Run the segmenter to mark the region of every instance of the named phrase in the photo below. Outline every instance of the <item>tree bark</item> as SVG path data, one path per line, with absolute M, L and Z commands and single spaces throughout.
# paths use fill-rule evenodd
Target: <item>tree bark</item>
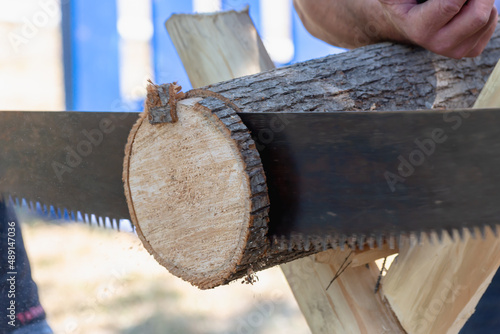
M 124 174 L 127 196 L 132 217 L 143 242 L 156 259 L 175 274 L 202 288 L 210 288 L 244 276 L 252 281 L 252 272 L 309 255 L 313 252 L 272 248 L 266 234 L 268 205 L 264 175 L 257 151 L 248 131 L 232 108 L 214 98 L 185 99 L 177 104 L 179 121 L 175 123 L 152 125 L 142 119 L 137 123 L 129 138 Z M 307 112 L 381 110 L 413 110 L 435 108 L 456 108 L 471 107 L 500 55 L 500 37 L 497 31 L 482 56 L 474 59 L 457 60 L 441 57 L 419 48 L 387 43 L 365 47 L 341 54 L 305 62 L 208 86 L 204 89 L 219 93 L 233 102 L 244 112 Z

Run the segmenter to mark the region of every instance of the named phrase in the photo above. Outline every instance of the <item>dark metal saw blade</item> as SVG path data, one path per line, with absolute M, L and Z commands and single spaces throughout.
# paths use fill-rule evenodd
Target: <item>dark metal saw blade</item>
M 1 111 L 0 116 L 0 194 L 4 194 L 17 198 L 73 212 L 117 219 L 130 219 L 123 190 L 122 169 L 125 146 L 129 132 L 137 118 L 138 113 L 110 112 L 47 112 Z
M 270 236 L 283 237 L 289 240 L 298 235 L 338 240 L 354 236 L 361 240 L 365 237 L 379 238 L 410 232 L 451 231 L 497 224 L 500 217 L 500 191 L 497 186 L 500 182 L 500 132 L 496 129 L 500 121 L 500 109 L 448 111 L 290 113 L 240 113 L 241 118 L 254 135 L 265 169 L 271 202 Z M 103 217 L 129 218 L 121 179 L 124 148 L 128 134 L 137 117 L 137 113 L 23 112 L 0 112 L 0 192 L 39 203 Z
M 462 230 L 468 228 L 495 226 L 500 222 L 500 109 L 471 110 L 461 111 L 354 112 L 261 114 L 240 113 L 240 117 L 250 130 L 260 152 L 266 175 L 270 198 L 270 236 L 292 240 L 296 235 L 327 240 L 341 240 L 351 237 L 359 241 L 365 238 L 387 239 L 403 233 Z

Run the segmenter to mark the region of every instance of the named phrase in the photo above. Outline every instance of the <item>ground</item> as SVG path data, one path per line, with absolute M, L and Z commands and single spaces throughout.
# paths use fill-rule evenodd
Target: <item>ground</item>
M 22 215 L 24 221 L 31 221 L 22 225 L 26 247 L 32 263 L 33 275 L 39 286 L 42 303 L 48 315 L 48 319 L 56 333 L 120 333 L 124 334 L 141 333 L 240 333 L 244 334 L 257 333 L 310 333 L 279 267 L 258 273 L 259 281 L 252 286 L 238 282 L 206 291 L 202 291 L 171 275 L 148 254 L 137 237 L 130 233 L 119 232 L 77 224 L 58 224 L 29 219 Z

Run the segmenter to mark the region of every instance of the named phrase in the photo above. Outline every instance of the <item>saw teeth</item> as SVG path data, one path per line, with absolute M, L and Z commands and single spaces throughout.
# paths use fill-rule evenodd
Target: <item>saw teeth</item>
M 318 252 L 323 250 L 323 238 L 318 236 L 313 236 L 311 239 L 311 244 L 315 252 Z
M 361 235 L 359 241 L 358 240 L 358 245 L 360 250 L 364 250 L 364 246 L 365 246 L 366 239 L 365 235 Z
M 417 231 L 416 237 L 417 235 L 417 239 L 418 245 L 422 245 L 423 241 L 424 233 L 420 231 L 418 233 Z
M 486 239 L 486 227 L 485 225 L 481 225 L 479 228 L 481 236 L 483 240 Z
M 465 231 L 465 228 L 460 228 L 458 229 L 457 230 L 458 234 L 461 242 L 463 242 L 465 237 L 464 235 Z
M 388 242 L 389 242 L 389 248 L 391 249 L 395 249 L 395 236 L 392 234 L 390 234 Z
M 280 242 L 280 247 L 281 251 L 284 251 L 288 249 L 289 247 L 289 246 L 284 236 L 282 236 Z
M 407 239 L 401 235 L 403 234 L 398 234 L 396 237 L 396 244 L 399 250 L 400 249 L 403 247 L 404 240 Z M 411 238 L 412 234 L 411 232 L 408 237 L 409 238 Z
M 324 241 L 323 240 L 323 244 L 322 242 L 323 251 L 325 251 L 329 248 L 329 244 L 330 246 L 332 239 L 331 241 L 331 237 L 329 234 Z
M 456 238 L 456 234 L 455 230 L 457 229 L 450 229 L 449 231 L 448 229 L 448 234 L 450 237 L 452 242 L 455 242 L 459 240 Z
M 350 248 L 352 249 L 356 249 L 357 241 L 356 235 L 354 234 L 349 238 L 348 239 L 348 243 Z
M 376 241 L 378 249 L 382 249 L 383 247 L 383 239 L 384 239 L 382 234 L 380 234 L 376 236 Z
M 375 238 L 371 236 L 370 235 L 367 239 L 367 243 L 370 249 L 374 249 L 375 247 Z
M 440 229 L 442 230 L 440 230 L 436 233 L 438 242 L 441 245 L 443 243 L 443 239 L 446 232 L 447 231 Z
M 339 242 L 340 250 L 343 251 L 345 250 L 346 240 L 347 242 L 347 236 L 344 234 L 342 234 L 339 239 Z
M 467 229 L 469 230 L 469 231 L 472 239 L 476 239 L 477 234 L 476 233 L 476 229 L 473 227 L 471 227 Z
M 494 224 L 492 224 L 488 226 L 490 227 L 490 228 L 495 237 L 498 238 L 498 225 Z
M 304 246 L 303 246 L 305 251 L 309 251 L 310 250 L 311 242 L 309 235 L 304 241 Z
M 323 251 L 326 251 L 329 247 L 329 246 L 333 248 L 333 246 L 332 241 L 333 243 L 332 236 L 328 234 L 322 242 L 322 247 Z
M 428 240 L 428 241 L 430 245 L 434 245 L 435 244 L 434 239 L 435 232 L 436 231 L 432 230 L 426 233 Z

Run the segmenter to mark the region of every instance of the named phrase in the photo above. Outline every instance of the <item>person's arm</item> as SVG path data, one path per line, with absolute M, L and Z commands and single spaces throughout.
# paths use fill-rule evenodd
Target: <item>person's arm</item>
M 496 27 L 498 16 L 493 0 L 429 0 L 421 5 L 417 5 L 417 0 L 294 0 L 295 7 L 306 28 L 312 35 L 325 41 L 330 44 L 347 48 L 352 48 L 384 41 L 392 41 L 415 44 L 442 55 L 455 58 L 474 57 L 478 55 L 484 50 Z

